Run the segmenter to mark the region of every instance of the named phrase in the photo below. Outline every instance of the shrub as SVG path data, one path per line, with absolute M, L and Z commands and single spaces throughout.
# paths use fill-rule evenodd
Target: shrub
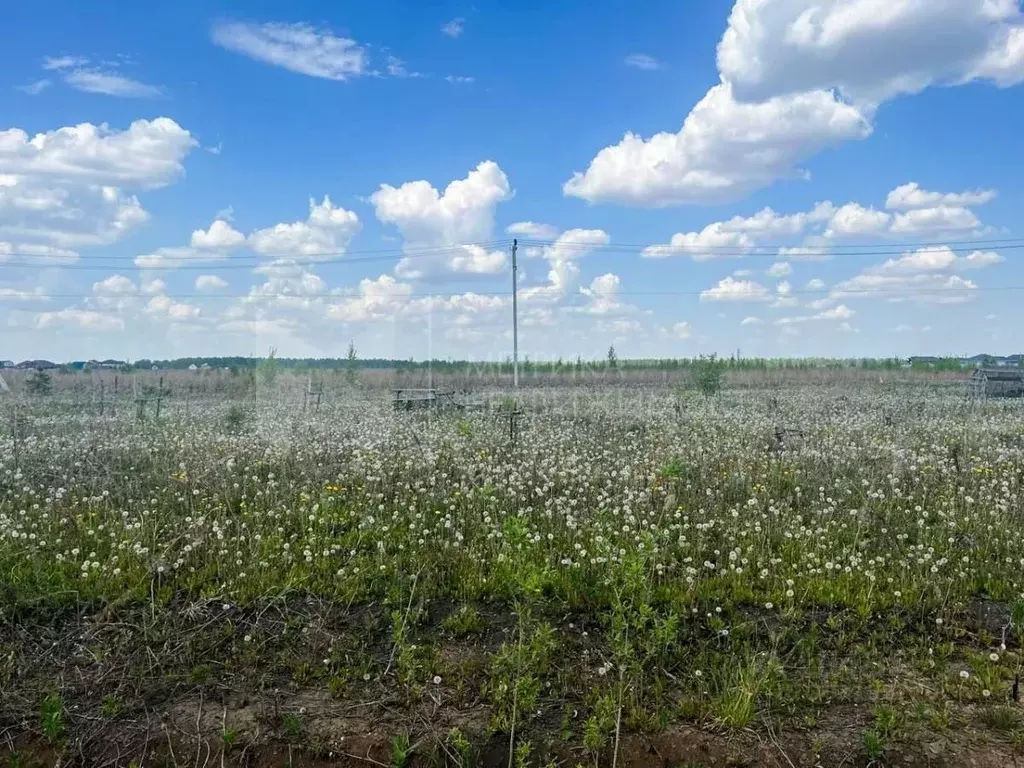
M 34 396 L 49 396 L 52 392 L 52 378 L 45 370 L 37 369 L 26 379 L 26 387 L 28 392 Z
M 692 374 L 695 387 L 707 398 L 718 394 L 722 387 L 724 376 L 725 363 L 712 354 L 708 356 L 702 355 L 698 360 L 694 362 Z

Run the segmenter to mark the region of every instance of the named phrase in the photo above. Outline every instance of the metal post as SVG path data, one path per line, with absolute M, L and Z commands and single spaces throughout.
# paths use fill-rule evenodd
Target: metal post
M 517 240 L 514 238 L 511 251 L 512 259 L 513 304 L 513 382 L 514 388 L 518 388 L 519 381 L 518 370 L 518 331 L 517 308 Z

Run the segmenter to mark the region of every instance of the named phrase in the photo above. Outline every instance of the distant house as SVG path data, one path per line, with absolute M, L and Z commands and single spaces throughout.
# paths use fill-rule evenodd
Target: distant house
M 971 357 L 963 358 L 961 362 L 966 366 L 983 367 L 1009 367 L 1020 366 L 1023 356 L 1018 354 L 1007 356 L 999 356 L 984 354 L 979 354 Z
M 983 399 L 988 398 L 1009 398 L 1024 397 L 1024 370 L 1017 370 L 1007 367 L 989 367 L 979 366 L 972 374 L 970 380 L 971 393 L 975 397 Z
M 9 360 L 0 360 L 0 369 L 7 369 L 14 368 L 14 362 Z
M 27 360 L 19 363 L 14 367 L 19 370 L 50 370 L 58 368 L 57 364 L 47 360 Z
M 943 359 L 935 356 L 913 356 L 908 359 L 908 361 L 911 367 L 934 366 Z
M 188 370 L 192 372 L 194 372 L 198 370 L 198 369 L 197 365 L 193 363 L 189 365 Z

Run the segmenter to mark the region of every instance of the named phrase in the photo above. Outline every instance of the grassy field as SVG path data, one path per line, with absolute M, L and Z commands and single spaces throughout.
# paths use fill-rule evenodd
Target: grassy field
M 93 386 L 63 383 L 50 397 L 6 397 L 0 441 L 0 760 L 16 765 L 724 766 L 1013 765 L 1024 751 L 1024 712 L 1017 700 L 1024 617 L 1024 403 L 969 403 L 958 386 L 930 377 L 837 373 L 763 385 L 739 380 L 707 399 L 672 382 L 528 388 L 520 394 L 517 436 L 511 440 L 508 393 L 494 392 L 479 413 L 394 413 L 384 389 L 338 385 L 315 412 L 301 407 L 303 381 L 286 377 L 267 391 L 235 391 L 220 372 L 167 399 L 161 418 L 139 420 L 128 396 L 114 402 L 108 385 L 101 416 Z

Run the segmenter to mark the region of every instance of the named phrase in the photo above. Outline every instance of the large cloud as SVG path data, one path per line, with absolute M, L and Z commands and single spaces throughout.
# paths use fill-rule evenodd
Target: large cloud
M 360 221 L 356 214 L 332 203 L 329 197 L 325 196 L 320 204 L 311 198 L 309 202 L 310 213 L 306 220 L 290 223 L 280 223 L 270 228 L 257 230 L 250 235 L 249 244 L 255 252 L 268 256 L 313 259 L 342 255 L 352 238 L 360 230 Z
M 407 182 L 398 187 L 384 184 L 370 198 L 379 221 L 396 226 L 402 236 L 407 256 L 398 265 L 395 272 L 401 277 L 414 278 L 440 272 L 489 273 L 500 271 L 505 265 L 504 252 L 488 250 L 487 246 L 493 235 L 495 212 L 498 204 L 511 198 L 513 193 L 507 177 L 495 161 L 486 161 L 481 163 L 464 178 L 453 181 L 441 193 L 425 180 Z
M 1024 70 L 1013 76 L 1014 62 L 1009 59 L 1003 68 L 983 61 L 1007 48 L 1010 32 L 1022 22 L 1017 0 L 792 0 L 737 0 L 718 48 L 717 59 L 720 75 L 733 84 L 738 98 L 757 101 L 788 93 L 835 88 L 855 103 L 877 104 L 898 94 L 913 93 L 935 83 L 953 84 L 977 77 L 990 77 L 1006 84 L 1019 80 Z
M 86 123 L 31 135 L 17 128 L 0 131 L 0 234 L 9 253 L 25 256 L 36 256 L 65 262 L 77 258 L 76 249 L 112 244 L 150 220 L 137 196 L 124 190 L 125 186 L 143 189 L 169 185 L 183 174 L 183 160 L 197 143 L 189 132 L 169 118 L 138 120 L 122 131 Z
M 976 295 L 979 286 L 973 281 L 960 276 L 960 272 L 987 268 L 1003 262 L 1003 258 L 998 252 L 977 250 L 960 257 L 948 245 L 918 249 L 867 268 L 857 275 L 834 285 L 828 296 L 815 303 L 820 307 L 842 299 L 884 298 L 893 302 L 909 301 L 938 304 L 954 304 L 969 301 Z
M 905 239 L 964 237 L 980 230 L 981 223 L 976 214 L 964 205 L 985 203 L 995 197 L 995 190 L 979 190 L 956 193 L 931 192 L 923 190 L 914 182 L 893 189 L 887 196 L 887 207 L 901 209 L 894 213 L 852 202 L 837 206 L 829 201 L 818 202 L 811 210 L 789 214 L 779 214 L 771 208 L 765 208 L 748 217 L 738 215 L 723 221 L 712 222 L 700 230 L 673 234 L 668 243 L 651 245 L 643 249 L 642 256 L 652 258 L 687 255 L 697 261 L 744 256 L 754 253 L 765 254 L 767 249 L 802 237 L 800 244 L 782 244 L 776 253 L 780 259 L 809 260 L 828 258 L 832 248 L 842 248 L 845 241 L 868 238 Z
M 735 216 L 728 220 L 709 224 L 700 231 L 673 234 L 669 244 L 649 246 L 642 251 L 643 256 L 655 258 L 676 255 L 688 255 L 697 261 L 745 254 L 759 242 L 779 237 L 794 236 L 802 233 L 809 227 L 829 220 L 835 213 L 835 207 L 828 201 L 818 204 L 810 211 L 786 215 L 779 214 L 767 207 L 749 217 Z
M 34 178 L 118 186 L 159 187 L 171 182 L 184 173 L 182 162 L 197 142 L 191 134 L 170 118 L 161 117 L 153 120 L 136 120 L 125 131 L 117 131 L 104 124 L 84 123 L 30 136 L 25 131 L 15 128 L 0 132 L 0 174 L 26 175 Z
M 564 193 L 594 202 L 615 202 L 640 206 L 665 206 L 684 203 L 707 203 L 734 200 L 783 176 L 797 176 L 796 165 L 827 147 L 871 134 L 869 120 L 852 105 L 843 103 L 830 91 L 817 91 L 783 96 L 756 103 L 740 103 L 735 98 L 727 81 L 712 88 L 687 117 L 678 133 L 661 132 L 648 140 L 629 132 L 620 143 L 601 150 L 584 173 L 577 173 L 564 185 Z
M 717 52 L 721 82 L 711 88 L 692 110 L 677 133 L 661 132 L 648 139 L 628 132 L 620 143 L 601 149 L 584 173 L 576 173 L 564 186 L 565 193 L 591 201 L 653 206 L 735 200 L 778 179 L 802 175 L 798 165 L 823 149 L 870 135 L 877 106 L 887 99 L 921 90 L 932 84 L 957 84 L 984 77 L 1004 87 L 1024 80 L 1024 36 L 1021 13 L 1015 0 L 737 0 Z
M 564 298 L 575 285 L 579 278 L 580 272 L 578 260 L 590 252 L 608 244 L 610 239 L 608 233 L 598 229 L 573 229 L 562 233 L 552 244 L 542 247 L 541 256 L 549 263 L 548 279 L 547 284 L 524 287 L 521 292 L 522 299 L 526 302 L 538 300 L 555 300 Z M 601 288 L 592 284 L 591 289 Z

